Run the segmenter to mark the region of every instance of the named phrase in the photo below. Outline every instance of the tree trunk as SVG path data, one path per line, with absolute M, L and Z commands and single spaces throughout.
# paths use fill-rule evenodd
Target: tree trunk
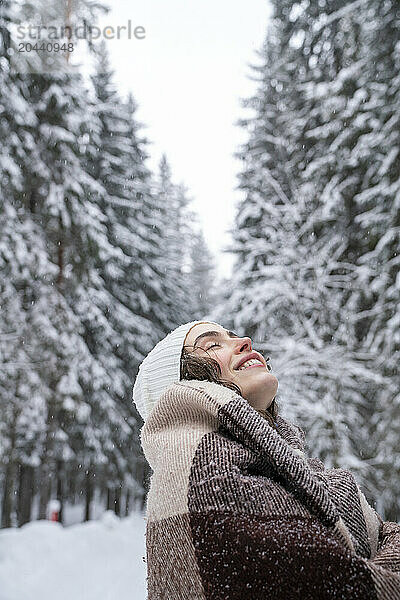
M 57 462 L 57 498 L 60 502 L 59 521 L 61 524 L 63 521 L 63 513 L 65 496 L 64 475 L 63 463 L 60 459 Z
M 126 493 L 125 502 L 125 515 L 126 517 L 129 516 L 130 502 L 130 490 L 129 487 Z
M 86 521 L 90 520 L 90 504 L 92 500 L 93 496 L 94 489 L 93 482 L 93 476 L 91 468 L 89 467 L 85 475 L 85 515 L 84 520 Z
M 76 498 L 77 492 L 77 485 L 76 481 L 77 479 L 76 472 L 77 470 L 75 465 L 74 465 L 68 469 L 68 473 L 66 477 L 67 492 L 66 496 L 73 505 L 75 505 L 77 500 Z
M 14 411 L 9 433 L 10 446 L 8 452 L 8 461 L 6 465 L 4 479 L 4 487 L 2 501 L 2 505 L 1 528 L 7 528 L 13 526 L 11 521 L 13 508 L 15 477 L 15 458 L 16 436 L 16 424 L 19 412 L 16 408 Z M 19 377 L 16 386 L 16 394 L 18 390 Z
M 115 496 L 114 507 L 114 511 L 116 515 L 120 517 L 121 511 L 121 485 L 120 485 L 115 488 L 114 498 Z
M 109 488 L 107 488 L 107 510 L 113 510 L 114 508 L 113 497 L 112 490 Z
M 18 526 L 20 527 L 31 520 L 31 513 L 34 488 L 34 469 L 31 465 L 19 464 L 19 476 L 18 499 L 17 513 L 18 521 Z
M 45 438 L 43 446 L 41 458 L 40 473 L 39 519 L 46 519 L 48 503 L 51 497 L 52 489 L 52 481 L 56 468 L 53 458 L 54 441 L 56 422 L 56 416 L 54 407 L 55 403 L 53 398 L 49 398 L 47 408 L 46 427 Z M 54 390 L 56 389 L 57 381 L 50 381 L 50 387 Z
M 39 507 L 39 519 L 46 519 L 48 515 L 47 514 L 47 509 L 48 505 L 51 495 L 51 484 L 52 484 L 50 468 L 49 464 L 47 462 L 47 458 L 45 458 L 42 463 L 40 471 L 40 484 Z
M 13 494 L 15 471 L 11 455 L 6 466 L 4 480 L 4 487 L 2 501 L 2 505 L 1 528 L 8 528 L 12 526 L 11 520 L 11 516 L 13 507 L 13 500 L 14 494 Z

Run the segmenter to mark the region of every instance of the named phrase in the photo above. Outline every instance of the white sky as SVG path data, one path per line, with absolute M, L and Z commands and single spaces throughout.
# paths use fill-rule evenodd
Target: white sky
M 155 169 L 163 152 L 167 154 L 172 170 L 174 181 L 185 183 L 193 200 L 192 208 L 198 213 L 208 245 L 216 255 L 220 275 L 228 274 L 233 259 L 220 251 L 229 241 L 228 229 L 232 224 L 239 193 L 235 188 L 239 164 L 232 156 L 243 139 L 243 132 L 234 123 L 246 113 L 240 106 L 240 99 L 252 95 L 256 84 L 247 77 L 252 73 L 249 64 L 257 61 L 254 51 L 260 48 L 264 39 L 269 13 L 268 0 L 200 0 L 114 0 L 111 12 L 100 22 L 111 26 L 124 25 L 131 19 L 133 28 L 142 25 L 147 32 L 144 40 L 109 40 L 107 44 L 115 72 L 115 80 L 121 93 L 132 92 L 139 106 L 136 117 L 147 126 L 141 131 L 151 141 L 149 166 Z

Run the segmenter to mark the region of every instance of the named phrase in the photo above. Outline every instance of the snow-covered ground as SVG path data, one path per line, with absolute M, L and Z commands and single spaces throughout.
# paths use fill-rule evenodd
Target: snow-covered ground
M 145 520 L 139 512 L 121 520 L 108 510 L 99 520 L 64 527 L 58 523 L 43 520 L 29 523 L 20 528 L 4 529 L 0 531 L 0 600 L 144 600 L 146 596 L 146 566 L 144 562 L 145 552 Z

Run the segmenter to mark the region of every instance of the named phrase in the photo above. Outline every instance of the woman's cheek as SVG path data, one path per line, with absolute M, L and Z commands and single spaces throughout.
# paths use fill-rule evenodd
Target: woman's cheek
M 231 376 L 229 369 L 229 364 L 227 361 L 226 357 L 222 356 L 217 359 L 221 369 L 221 372 L 224 377 Z

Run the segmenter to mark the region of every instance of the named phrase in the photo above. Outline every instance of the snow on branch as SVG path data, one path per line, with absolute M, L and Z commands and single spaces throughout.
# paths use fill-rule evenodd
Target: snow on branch
M 314 25 L 312 29 L 316 32 L 318 32 L 322 29 L 336 20 L 341 18 L 359 8 L 364 4 L 368 4 L 369 0 L 355 0 L 355 1 L 328 15 L 324 13 Z

